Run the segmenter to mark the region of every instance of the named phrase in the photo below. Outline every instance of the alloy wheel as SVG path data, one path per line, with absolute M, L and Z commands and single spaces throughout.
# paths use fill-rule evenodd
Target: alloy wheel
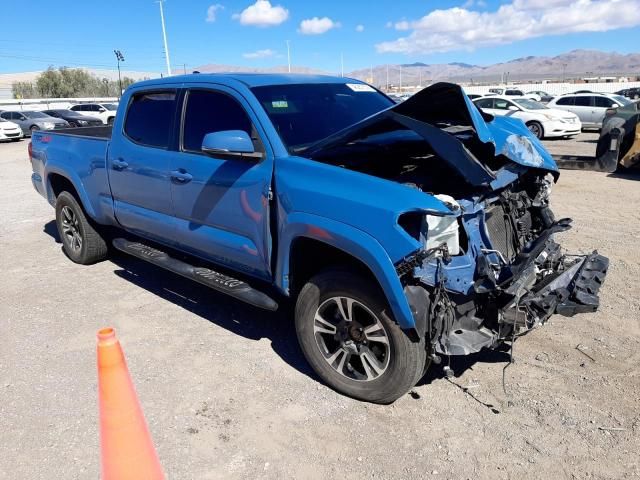
M 314 317 L 314 335 L 316 343 L 326 362 L 339 374 L 353 380 L 360 381 L 372 381 L 383 375 L 389 366 L 390 352 L 390 344 L 389 337 L 382 323 L 376 315 L 362 303 L 352 298 L 346 297 L 333 297 L 324 301 L 318 308 Z
M 61 211 L 61 225 L 63 234 L 66 240 L 66 243 L 72 251 L 77 252 L 81 250 L 83 241 L 78 219 L 78 217 L 70 207 L 64 206 Z

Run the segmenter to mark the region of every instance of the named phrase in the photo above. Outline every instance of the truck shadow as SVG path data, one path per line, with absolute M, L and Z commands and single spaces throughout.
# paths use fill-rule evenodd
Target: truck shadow
M 113 271 L 116 276 L 150 292 L 162 299 L 172 303 L 199 317 L 235 334 L 251 340 L 258 341 L 264 338 L 269 339 L 273 350 L 282 360 L 300 372 L 317 381 L 321 381 L 309 366 L 298 345 L 293 319 L 292 307 L 281 300 L 279 308 L 275 313 L 253 307 L 192 281 L 135 258 L 116 251 L 110 254 L 109 261 L 117 268 Z M 478 353 L 464 356 L 443 357 L 440 365 L 432 365 L 416 386 L 426 385 L 441 379 L 447 379 L 443 367 L 448 366 L 454 371 L 454 377 L 458 377 L 478 363 L 505 363 L 509 361 L 509 355 L 503 351 L 495 350 L 484 350 Z M 57 242 L 61 244 L 54 220 L 44 225 L 43 231 Z

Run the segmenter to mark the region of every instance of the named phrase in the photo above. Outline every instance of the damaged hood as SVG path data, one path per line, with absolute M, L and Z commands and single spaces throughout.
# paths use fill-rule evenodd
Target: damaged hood
M 309 147 L 303 155 L 312 158 L 334 148 L 347 144 L 366 132 L 372 132 L 400 126 L 412 130 L 425 139 L 437 155 L 448 163 L 473 185 L 486 185 L 495 188 L 502 184 L 500 171 L 491 171 L 486 160 L 501 155 L 518 165 L 546 170 L 558 176 L 558 166 L 536 137 L 532 135 L 521 120 L 507 117 L 495 117 L 481 112 L 468 98 L 459 85 L 441 82 L 423 89 L 405 101 L 371 116 L 324 139 Z

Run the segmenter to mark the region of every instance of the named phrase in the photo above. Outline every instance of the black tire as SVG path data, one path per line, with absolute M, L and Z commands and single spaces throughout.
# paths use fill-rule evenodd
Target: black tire
M 544 137 L 544 131 L 542 125 L 538 122 L 534 121 L 530 121 L 526 125 L 530 131 L 536 138 L 541 139 Z
M 31 137 L 32 136 L 34 132 L 40 130 L 40 129 L 37 125 L 33 125 L 29 128 L 30 132 Z
M 113 117 L 109 117 L 107 120 L 107 124 L 110 125 L 112 125 L 114 122 L 115 118 Z
M 12 138 L 11 141 L 14 142 L 18 142 L 22 140 L 22 137 L 18 138 Z
M 415 342 L 396 324 L 378 286 L 360 276 L 341 269 L 329 269 L 311 278 L 302 289 L 297 299 L 295 310 L 295 322 L 298 339 L 304 355 L 314 370 L 324 382 L 337 391 L 351 397 L 375 403 L 387 404 L 392 402 L 408 392 L 424 374 L 427 355 L 424 339 Z M 345 370 L 358 374 L 358 365 L 365 367 L 361 353 L 348 355 L 341 373 L 327 359 L 331 352 L 322 352 L 314 326 L 318 325 L 316 315 L 327 302 L 332 302 L 337 297 L 353 300 L 352 321 L 345 323 L 351 326 L 357 326 L 356 309 L 360 309 L 359 317 L 367 316 L 367 310 L 376 316 L 377 333 L 381 333 L 379 326 L 382 326 L 388 342 L 385 348 L 388 355 L 385 370 L 369 380 L 369 372 L 366 379 L 349 377 L 344 374 Z M 366 334 L 364 344 L 356 347 L 366 349 L 371 353 L 377 348 L 375 338 Z M 331 341 L 332 333 L 323 333 Z M 335 362 L 343 361 L 339 356 Z M 339 324 L 335 332 L 340 332 Z M 369 361 L 369 371 L 373 372 Z
M 57 196 L 55 209 L 57 229 L 66 255 L 75 263 L 86 265 L 95 263 L 105 259 L 108 252 L 107 243 L 87 219 L 86 215 L 74 196 L 68 192 L 64 191 Z M 76 241 L 79 236 L 80 242 Z

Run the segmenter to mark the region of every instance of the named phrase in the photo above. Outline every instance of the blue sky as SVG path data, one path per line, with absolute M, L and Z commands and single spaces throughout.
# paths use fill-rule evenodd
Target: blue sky
M 412 0 L 339 1 L 257 0 L 167 0 L 164 6 L 171 61 L 174 70 L 186 65 L 187 70 L 209 63 L 263 67 L 286 64 L 286 41 L 290 40 L 292 63 L 332 72 L 339 71 L 342 51 L 346 71 L 389 63 L 408 63 L 418 61 L 429 63 L 464 62 L 474 64 L 488 64 L 529 55 L 552 55 L 579 48 L 596 49 L 629 53 L 638 50 L 637 42 L 640 37 L 640 0 Z M 3 2 L 0 41 L 0 73 L 40 70 L 50 65 L 84 66 L 98 68 L 115 68 L 114 47 L 125 54 L 123 69 L 158 72 L 165 69 L 158 4 L 151 0 L 112 0 L 99 2 L 91 0 L 31 0 L 27 10 L 25 2 Z

